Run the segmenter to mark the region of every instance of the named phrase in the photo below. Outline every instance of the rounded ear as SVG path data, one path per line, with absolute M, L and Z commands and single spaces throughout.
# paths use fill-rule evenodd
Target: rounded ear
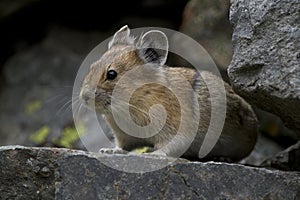
M 126 25 L 124 26 L 115 33 L 112 40 L 110 41 L 108 45 L 108 49 L 109 49 L 113 46 L 117 44 L 132 45 L 134 44 L 134 38 L 130 37 L 130 30 L 128 26 Z
M 149 31 L 142 35 L 140 39 L 137 44 L 137 51 L 140 58 L 146 63 L 153 63 L 161 65 L 164 65 L 167 59 L 168 49 L 168 39 L 166 35 L 162 32 L 158 30 L 151 30 L 153 31 Z

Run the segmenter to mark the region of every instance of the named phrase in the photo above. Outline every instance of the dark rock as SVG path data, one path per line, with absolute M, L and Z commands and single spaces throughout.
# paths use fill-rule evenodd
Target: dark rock
M 299 39 L 300 34 L 299 25 L 299 17 L 300 5 L 298 0 L 267 0 L 263 1 L 257 0 L 249 2 L 241 0 L 237 0 L 232 2 L 230 13 L 230 19 L 234 29 L 233 36 L 234 55 L 228 70 L 229 77 L 234 88 L 239 94 L 260 108 L 279 116 L 287 127 L 293 129 L 300 137 L 300 82 L 299 53 L 300 46 Z
M 35 2 L 35 0 L 26 0 L 22 1 L 16 0 L 4 0 L 0 1 L 0 20 L 16 13 L 23 8 Z
M 0 147 L 0 187 L 2 199 L 125 199 L 296 199 L 300 198 L 300 172 L 288 172 L 243 166 L 244 165 L 211 162 L 205 163 L 180 160 L 162 169 L 146 173 L 128 173 L 111 168 L 104 162 L 110 162 L 114 165 L 118 163 L 124 166 L 131 164 L 136 167 L 145 166 L 149 169 L 156 163 L 168 161 L 168 158 L 147 155 L 117 155 L 99 154 L 65 149 L 49 148 L 29 148 L 17 146 Z M 126 169 L 134 171 L 135 169 Z
M 300 171 L 300 140 L 299 142 L 283 151 L 278 153 L 276 156 L 265 161 L 261 164 L 261 166 L 268 167 L 270 167 L 282 170 L 295 171 Z
M 218 66 L 224 69 L 229 65 L 232 57 L 232 44 L 231 40 L 232 30 L 228 17 L 229 13 L 230 1 L 228 0 L 209 0 L 204 1 L 194 0 L 190 0 L 186 6 L 183 15 L 183 20 L 180 29 L 180 31 L 188 35 L 200 43 L 207 51 L 212 57 Z
M 55 188 L 57 165 L 57 161 L 59 154 L 55 154 L 55 150 L 51 151 L 46 149 L 42 150 L 35 149 L 25 148 L 18 146 L 7 146 L 5 147 L 1 147 L 0 154 L 0 175 L 1 199 L 53 199 L 55 192 Z M 47 168 L 47 176 L 44 176 L 42 171 L 43 168 Z

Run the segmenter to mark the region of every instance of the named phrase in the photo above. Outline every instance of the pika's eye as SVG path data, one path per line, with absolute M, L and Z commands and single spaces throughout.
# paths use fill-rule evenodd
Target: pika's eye
M 109 70 L 107 73 L 107 78 L 108 80 L 112 80 L 116 78 L 117 76 L 117 72 L 113 70 Z

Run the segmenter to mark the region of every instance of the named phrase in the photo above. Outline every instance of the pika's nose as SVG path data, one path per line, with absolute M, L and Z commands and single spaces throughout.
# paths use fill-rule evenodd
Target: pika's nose
M 87 103 L 88 102 L 93 98 L 94 98 L 94 96 L 92 92 L 88 89 L 84 89 L 83 91 L 82 89 L 80 96 L 83 102 Z
M 88 92 L 83 92 L 82 95 L 82 99 L 86 102 L 88 102 L 89 101 L 91 97 Z

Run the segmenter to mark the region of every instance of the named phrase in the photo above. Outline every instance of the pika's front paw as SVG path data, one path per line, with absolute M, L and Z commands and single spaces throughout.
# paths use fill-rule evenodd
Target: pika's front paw
M 114 154 L 126 154 L 129 152 L 118 147 L 114 147 L 116 148 L 102 148 L 98 151 L 101 153 Z
M 166 153 L 161 150 L 157 150 L 150 153 L 150 154 L 158 156 L 162 156 L 165 157 L 168 155 Z

